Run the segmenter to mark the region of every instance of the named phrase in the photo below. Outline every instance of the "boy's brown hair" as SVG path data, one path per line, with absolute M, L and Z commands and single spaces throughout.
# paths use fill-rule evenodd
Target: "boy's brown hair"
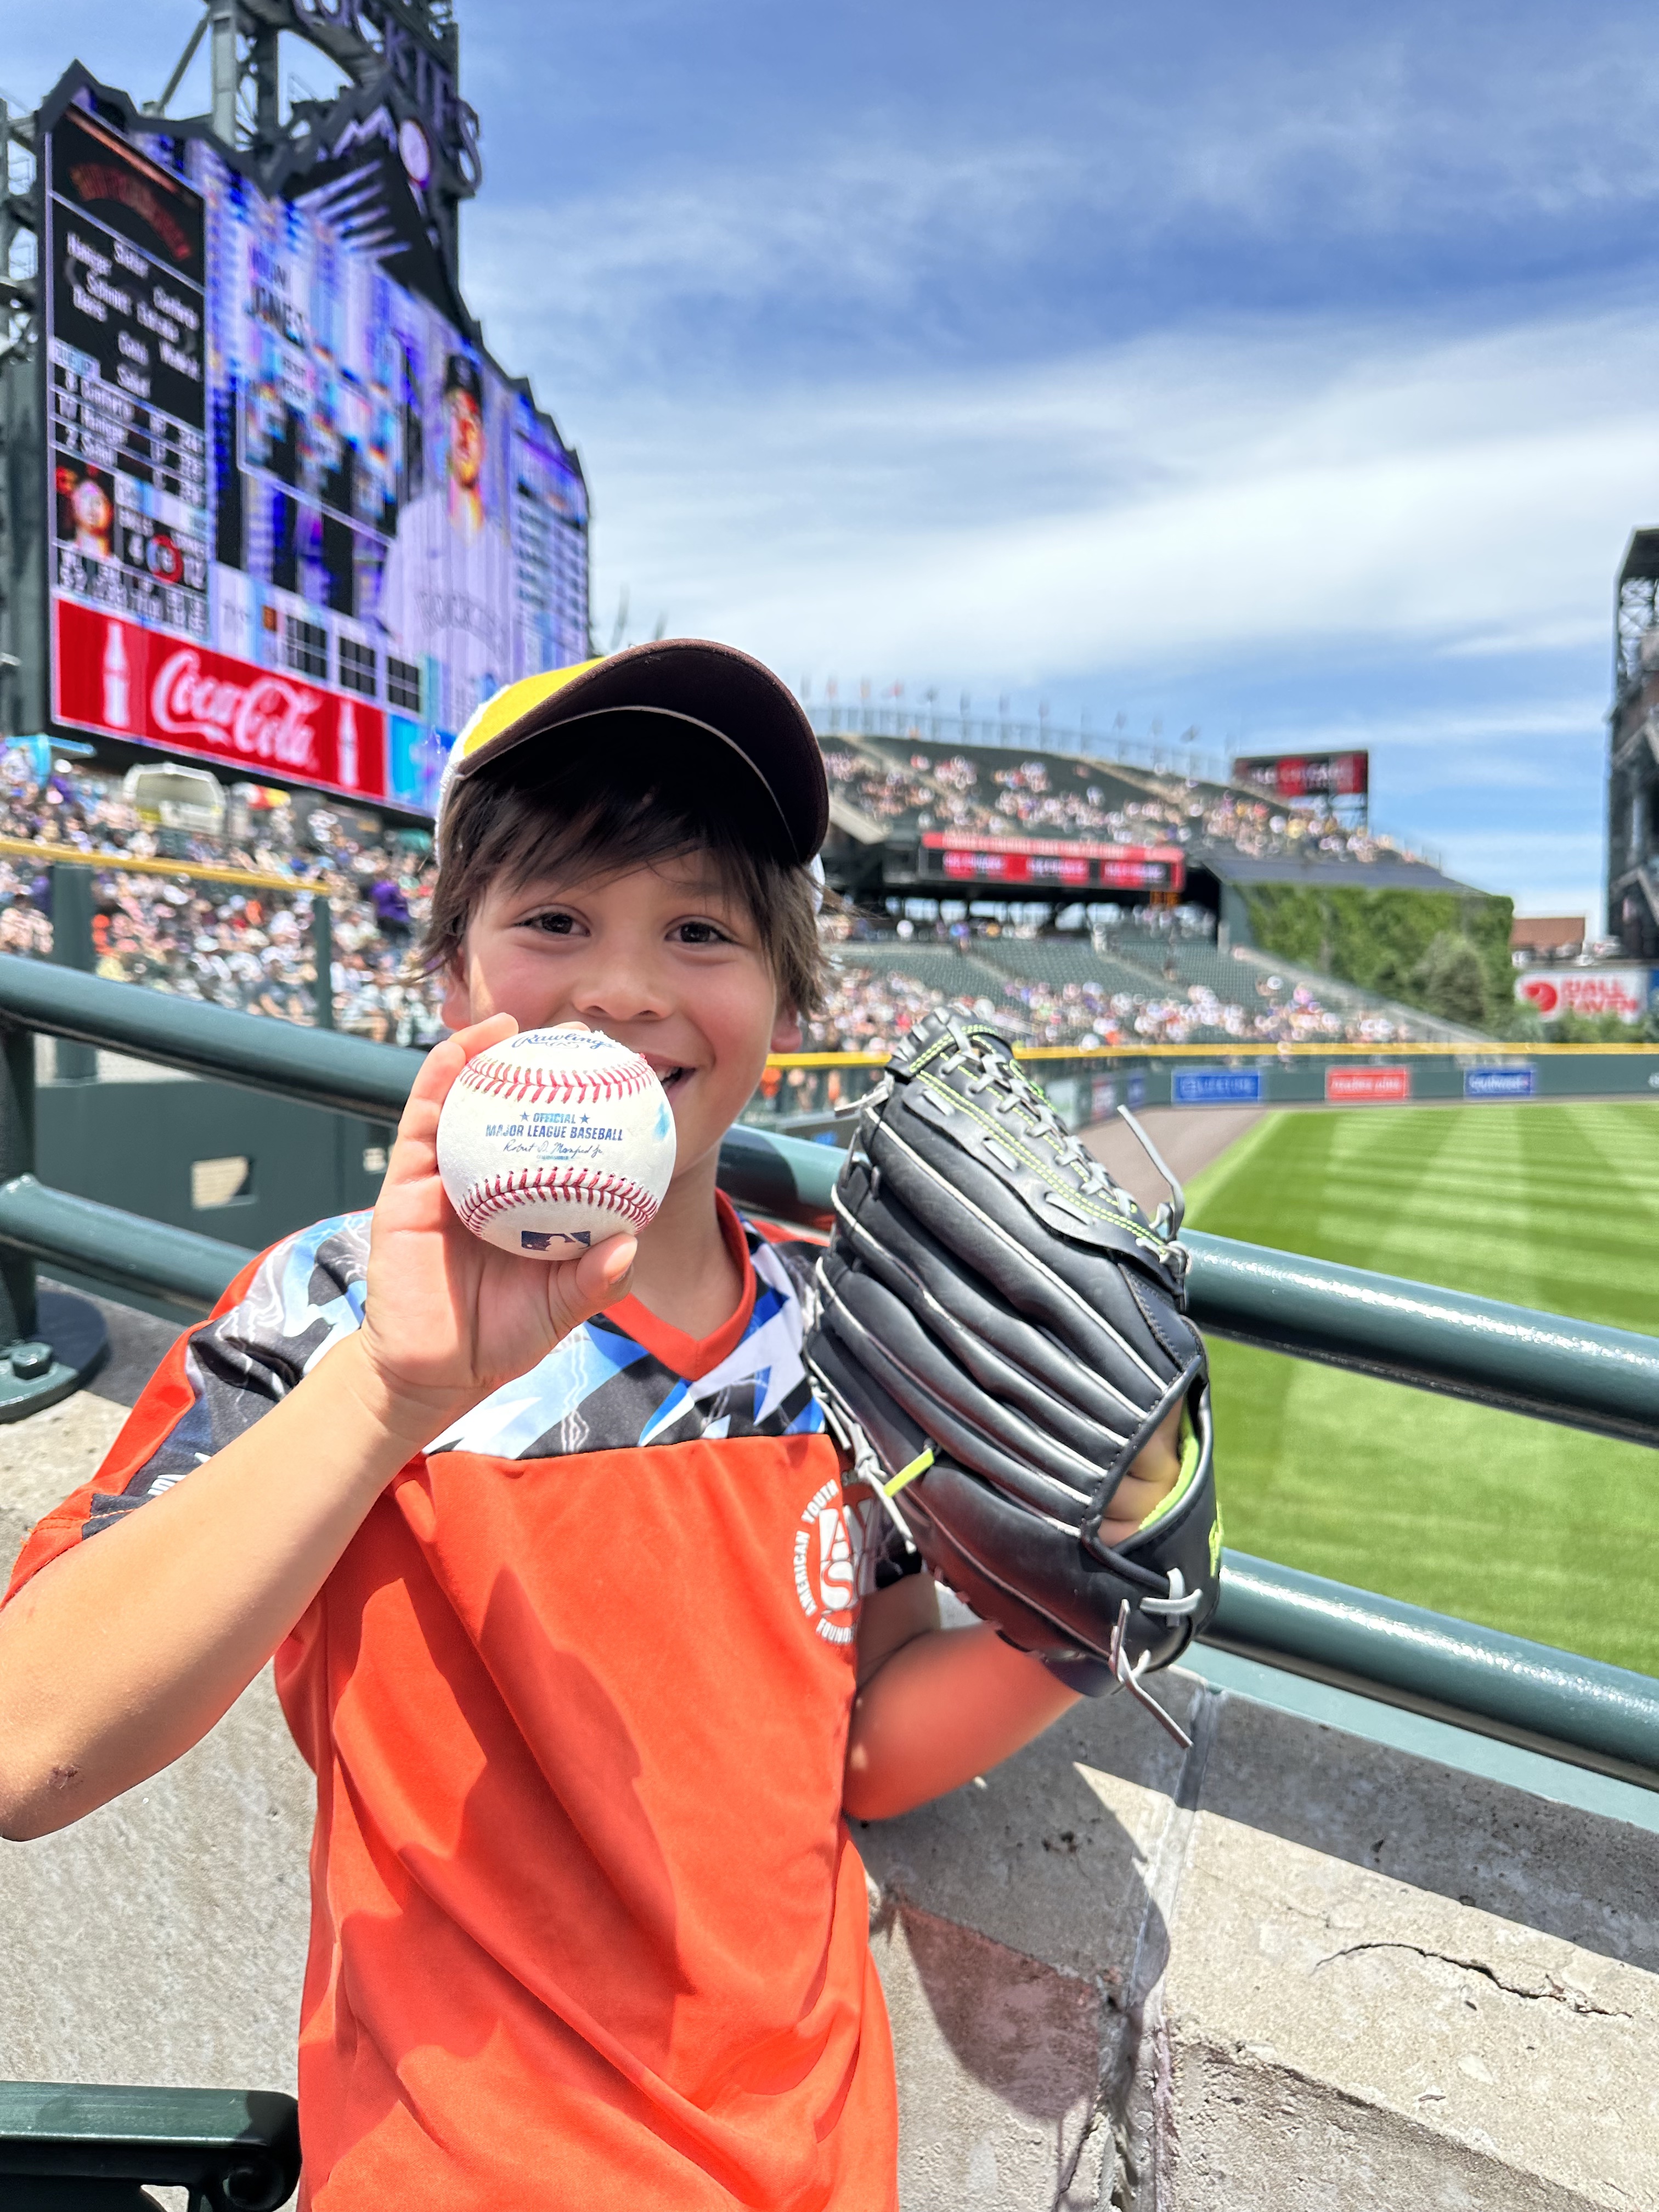
M 525 745 L 455 785 L 439 824 L 440 866 L 419 958 L 426 973 L 440 972 L 459 959 L 467 927 L 488 888 L 500 878 L 514 889 L 544 872 L 592 880 L 701 853 L 708 859 L 720 884 L 750 913 L 783 1006 L 805 1019 L 820 1011 L 824 995 L 816 886 L 807 870 L 779 855 L 775 811 L 764 788 L 738 760 L 688 737 L 684 724 L 651 714 L 602 715 L 560 733 L 557 744 Z

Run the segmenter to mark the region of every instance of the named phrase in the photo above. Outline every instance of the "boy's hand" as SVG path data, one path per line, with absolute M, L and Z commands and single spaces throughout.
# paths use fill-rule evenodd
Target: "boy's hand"
M 1181 1407 L 1173 1407 L 1134 1458 L 1119 1484 L 1101 1527 L 1101 1540 L 1111 1547 L 1127 1542 L 1176 1486 L 1181 1472 L 1180 1431 Z
M 501 1013 L 459 1032 L 429 1053 L 410 1094 L 374 1216 L 364 1322 L 357 1338 L 363 1371 L 359 1382 L 375 1416 L 417 1449 L 493 1390 L 532 1369 L 573 1328 L 624 1295 L 636 1248 L 631 1235 L 616 1234 L 571 1259 L 548 1263 L 509 1254 L 471 1235 L 453 1211 L 439 1175 L 435 1142 L 443 1099 L 469 1060 L 515 1032 L 514 1018 Z

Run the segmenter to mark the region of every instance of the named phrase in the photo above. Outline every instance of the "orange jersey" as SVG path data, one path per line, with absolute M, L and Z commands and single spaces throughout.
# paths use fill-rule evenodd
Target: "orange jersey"
M 867 1947 L 865 1878 L 840 1814 L 858 1611 L 882 1548 L 878 1505 L 848 1490 L 801 1364 L 800 1254 L 767 1243 L 722 1210 L 746 1289 L 727 1326 L 698 1345 L 628 1301 L 568 1336 L 536 1370 L 475 1408 L 390 1483 L 276 1658 L 277 1688 L 295 1738 L 317 1777 L 312 1929 L 299 2043 L 305 2203 L 322 2212 L 557 2203 L 591 2212 L 685 2212 L 742 2204 L 777 2212 L 888 2212 L 896 2201 L 896 2094 L 888 2024 Z M 212 1320 L 179 1341 L 147 1389 L 96 1479 L 37 1528 L 11 1586 L 197 1467 L 254 1421 L 362 1317 L 368 1216 L 326 1223 L 276 1247 L 239 1277 Z

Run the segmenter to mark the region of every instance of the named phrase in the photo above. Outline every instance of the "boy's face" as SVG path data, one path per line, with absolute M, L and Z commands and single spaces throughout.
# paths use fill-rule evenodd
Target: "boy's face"
M 442 1018 L 452 1030 L 505 1011 L 526 1030 L 577 1021 L 599 1030 L 642 1054 L 662 1081 L 675 1116 L 678 1144 L 676 1181 L 711 1156 L 757 1086 L 769 1052 L 797 1048 L 801 1030 L 793 1011 L 779 1008 L 777 989 L 747 907 L 721 886 L 710 865 L 692 855 L 599 880 L 533 878 L 520 890 L 492 884 L 471 920 L 459 959 L 450 973 Z

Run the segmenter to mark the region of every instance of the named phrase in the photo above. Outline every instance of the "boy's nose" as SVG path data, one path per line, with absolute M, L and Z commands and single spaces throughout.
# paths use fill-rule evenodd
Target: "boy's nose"
M 585 964 L 571 994 L 573 1009 L 581 1018 L 602 1026 L 606 1020 L 617 1023 L 664 1017 L 671 1009 L 654 965 L 649 960 L 623 957 L 598 957 Z

